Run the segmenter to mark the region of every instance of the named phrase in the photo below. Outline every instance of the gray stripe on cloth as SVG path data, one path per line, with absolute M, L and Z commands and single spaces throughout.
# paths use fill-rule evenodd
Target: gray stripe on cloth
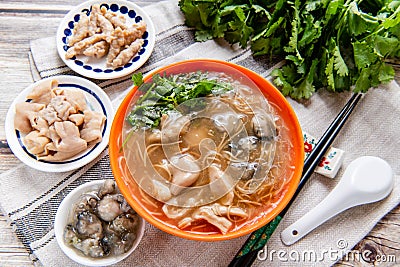
M 13 222 L 16 227 L 16 232 L 25 246 L 29 247 L 30 244 L 39 240 L 52 230 L 54 225 L 54 220 L 57 209 L 64 198 L 75 188 L 80 185 L 90 181 L 102 179 L 114 179 L 109 164 L 109 157 L 107 154 L 82 175 L 78 177 L 49 199 L 40 205 L 36 207 L 29 213 L 17 219 Z M 30 249 L 34 250 L 40 247 Z
M 30 213 L 39 206 L 41 205 L 56 194 L 61 190 L 77 179 L 84 174 L 103 157 L 108 157 L 107 149 L 101 153 L 97 158 L 82 168 L 64 173 L 55 185 L 51 187 L 40 195 L 33 199 L 29 202 L 22 206 L 16 209 L 11 209 L 7 214 L 12 220 L 16 220 Z M 42 173 L 39 171 L 32 170 L 33 173 L 32 177 L 36 177 Z
M 49 190 L 44 193 L 38 197 L 34 199 L 27 204 L 22 207 L 12 211 L 7 214 L 7 215 L 11 217 L 24 210 L 28 208 L 46 196 L 51 193 L 55 190 L 61 185 L 68 180 L 78 172 L 80 170 L 75 170 L 75 171 L 62 180 L 54 186 Z
M 316 175 L 307 184 L 277 230 L 268 242 L 268 248 L 285 251 L 294 250 L 300 252 L 311 249 L 318 252 L 331 248 L 336 248 L 335 243 L 339 237 L 345 239 L 350 246 L 340 253 L 347 252 L 372 229 L 382 216 L 399 203 L 399 169 L 398 158 L 399 142 L 395 143 L 400 127 L 396 122 L 388 122 L 383 114 L 387 111 L 400 113 L 397 102 L 400 96 L 398 85 L 384 89 L 374 89 L 363 101 L 337 139 L 335 145 L 349 151 L 344 162 L 344 167 L 348 165 L 351 159 L 369 153 L 385 158 L 393 165 L 396 175 L 395 188 L 391 196 L 384 201 L 364 207 L 359 207 L 345 213 L 328 222 L 291 247 L 285 247 L 279 237 L 280 231 L 300 217 L 319 202 L 334 187 L 337 180 L 328 180 Z M 99 157 L 100 162 L 94 161 L 92 166 L 86 166 L 77 173 L 66 179 L 70 174 L 58 174 L 38 173 L 24 165 L 0 176 L 0 202 L 6 214 L 13 213 L 10 217 L 19 237 L 34 256 L 40 260 L 34 263 L 49 266 L 77 266 L 58 247 L 52 227 L 53 219 L 63 194 L 67 194 L 78 183 L 111 175 L 109 170 L 107 157 Z M 204 58 L 219 59 L 235 63 L 250 69 L 267 78 L 273 68 L 282 66 L 282 59 L 266 56 L 253 58 L 250 50 L 232 46 L 220 39 L 201 43 L 194 42 L 193 29 L 184 26 L 184 19 L 178 8 L 178 0 L 172 0 L 145 7 L 157 28 L 156 47 L 148 62 L 138 70 L 145 73 L 174 62 L 187 59 Z M 134 253 L 128 258 L 115 266 L 226 266 L 243 243 L 246 237 L 220 242 L 201 242 L 182 239 L 160 231 L 150 224 L 146 224 L 145 236 Z M 302 127 L 315 136 L 324 131 L 329 123 L 348 99 L 349 93 L 335 94 L 325 91 L 317 93 L 307 105 L 288 99 L 295 110 Z M 56 53 L 54 37 L 31 41 L 31 59 L 33 76 L 36 69 L 43 76 L 66 74 L 78 75 L 66 67 Z M 118 107 L 120 102 L 133 85 L 129 76 L 113 80 L 94 80 L 112 98 L 114 107 Z M 275 261 L 256 261 L 255 266 L 293 266 L 294 262 Z M 336 262 L 327 258 L 320 262 L 311 262 L 308 266 L 328 266 Z M 371 146 L 372 142 L 386 138 L 385 149 L 378 146 Z M 359 141 L 354 141 L 354 136 L 361 136 Z M 376 98 L 382 106 L 377 108 Z M 376 127 L 377 119 L 382 127 Z M 14 199 L 17 191 L 19 199 Z M 370 129 L 375 128 L 375 131 L 370 133 Z M 344 172 L 340 170 L 339 176 Z

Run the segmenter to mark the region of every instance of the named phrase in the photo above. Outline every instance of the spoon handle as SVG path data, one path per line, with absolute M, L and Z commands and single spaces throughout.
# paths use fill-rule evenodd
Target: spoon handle
M 320 225 L 339 213 L 352 207 L 363 204 L 375 202 L 381 200 L 389 195 L 393 187 L 393 172 L 389 164 L 381 158 L 369 156 L 364 156 L 358 158 L 350 163 L 339 182 L 331 192 L 314 208 L 297 221 L 281 232 L 281 240 L 286 245 L 290 245 L 296 242 Z
M 342 187 L 336 187 L 326 198 L 315 207 L 294 223 L 281 232 L 281 238 L 282 242 L 286 245 L 291 245 L 295 243 L 320 225 L 341 212 L 353 206 L 352 202 L 347 201 L 352 198 L 347 189 Z

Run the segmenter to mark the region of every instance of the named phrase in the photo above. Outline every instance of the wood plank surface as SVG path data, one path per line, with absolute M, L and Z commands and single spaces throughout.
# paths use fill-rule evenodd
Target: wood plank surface
M 41 0 L 37 1 L 15 0 L 11 2 L 1 0 L 0 5 L 0 68 L 2 72 L 0 83 L 0 128 L 0 171 L 3 172 L 10 169 L 20 163 L 13 155 L 9 149 L 5 140 L 4 123 L 6 113 L 13 99 L 26 87 L 33 82 L 30 70 L 28 56 L 30 40 L 55 35 L 59 22 L 71 7 L 83 2 L 79 0 L 57 0 L 49 1 Z M 393 259 L 400 264 L 400 205 L 381 220 L 371 232 L 353 249 L 352 253 L 339 262 L 336 266 L 394 266 Z M 33 266 L 28 253 L 16 236 L 4 215 L 0 213 L 0 266 Z M 400 83 L 400 66 L 392 62 L 396 69 L 396 81 Z M 154 3 L 159 0 L 135 2 L 142 6 Z M 386 262 L 378 262 L 385 255 L 392 257 Z M 358 253 L 362 254 L 364 252 L 369 252 L 367 257 L 357 257 Z

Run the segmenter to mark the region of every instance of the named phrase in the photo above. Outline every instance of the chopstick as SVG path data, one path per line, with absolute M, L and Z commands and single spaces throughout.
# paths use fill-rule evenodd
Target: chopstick
M 301 179 L 295 193 L 285 208 L 269 223 L 251 234 L 230 263 L 228 267 L 246 267 L 251 266 L 255 259 L 256 259 L 259 252 L 265 245 L 296 198 L 306 183 L 324 155 L 338 134 L 363 95 L 355 92 L 330 125 L 317 143 L 313 150 L 305 160 Z

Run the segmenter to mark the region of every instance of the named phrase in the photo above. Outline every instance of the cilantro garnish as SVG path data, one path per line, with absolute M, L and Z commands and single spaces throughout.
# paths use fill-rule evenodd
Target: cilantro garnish
M 162 115 L 175 110 L 179 107 L 180 111 L 188 112 L 188 110 L 195 110 L 204 108 L 205 102 L 200 98 L 210 95 L 219 95 L 224 93 L 233 89 L 232 85 L 226 82 L 223 82 L 215 78 L 210 78 L 207 72 L 198 72 L 175 75 L 164 75 L 157 74 L 153 75 L 151 82 L 143 83 L 143 75 L 140 73 L 133 74 L 132 79 L 135 85 L 139 85 L 138 90 L 144 93 L 136 103 L 133 109 L 127 117 L 127 121 L 135 128 L 153 128 L 158 126 L 161 120 Z M 189 101 L 195 99 L 197 101 Z
M 304 1 L 296 0 L 218 0 L 210 1 L 188 0 L 180 0 L 179 5 L 186 18 L 186 24 L 196 29 L 196 41 L 203 41 L 215 38 L 224 38 L 232 44 L 237 43 L 244 48 L 250 45 L 254 55 L 268 55 L 281 57 L 286 59 L 286 65 L 280 69 L 273 71 L 275 84 L 281 87 L 282 93 L 295 99 L 308 98 L 319 88 L 325 87 L 333 91 L 343 91 L 352 88 L 356 92 L 365 92 L 370 88 L 394 79 L 394 68 L 385 62 L 390 58 L 400 57 L 400 1 L 380 0 L 308 0 Z

